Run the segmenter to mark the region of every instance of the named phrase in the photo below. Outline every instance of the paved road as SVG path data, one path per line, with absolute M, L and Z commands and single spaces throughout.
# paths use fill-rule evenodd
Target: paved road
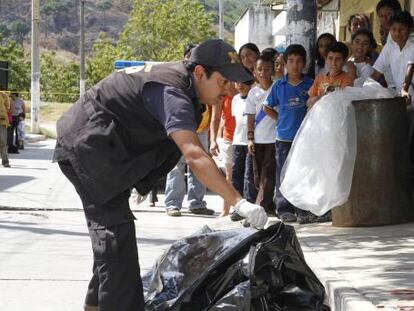
M 0 310 L 14 311 L 81 310 L 86 286 L 91 274 L 92 256 L 80 202 L 73 188 L 51 161 L 54 140 L 49 140 L 31 144 L 18 155 L 10 155 L 11 169 L 0 167 L 0 235 L 1 239 L 0 256 Z M 412 224 L 369 228 L 335 228 L 328 224 L 313 224 L 295 227 L 307 261 L 320 280 L 325 284 L 333 311 L 414 310 L 414 228 Z M 145 203 L 133 209 L 137 219 L 136 223 L 140 261 L 143 272 L 148 271 L 158 256 L 175 240 L 192 233 L 206 224 L 214 227 L 225 228 L 237 225 L 226 219 L 218 219 L 214 217 L 188 215 L 180 218 L 173 218 L 166 215 L 162 206 L 151 208 Z M 222 201 L 215 195 L 208 195 L 206 199 L 209 207 L 219 212 Z

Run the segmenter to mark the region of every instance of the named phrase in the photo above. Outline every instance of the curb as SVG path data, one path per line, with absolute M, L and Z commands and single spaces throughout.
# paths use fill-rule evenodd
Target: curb
M 33 143 L 41 141 L 46 140 L 46 136 L 42 134 L 25 134 L 25 138 L 26 142 Z
M 332 311 L 378 311 L 378 308 L 360 292 L 353 287 L 352 284 L 345 280 L 339 272 L 332 268 L 326 258 L 322 258 L 310 247 L 303 242 L 301 242 L 299 237 L 300 243 L 307 263 L 319 280 L 324 285 L 328 301 Z M 385 311 L 389 309 L 386 308 L 381 310 Z

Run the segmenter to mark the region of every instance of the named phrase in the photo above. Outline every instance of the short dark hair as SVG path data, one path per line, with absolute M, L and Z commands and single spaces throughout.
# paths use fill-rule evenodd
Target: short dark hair
M 318 66 L 323 67 L 325 66 L 325 60 L 319 53 L 319 42 L 320 40 L 325 38 L 331 40 L 332 42 L 336 42 L 337 41 L 335 37 L 335 36 L 330 33 L 322 33 L 317 39 L 315 47 L 316 62 Z
M 382 0 L 378 2 L 376 6 L 376 12 L 378 13 L 379 10 L 384 7 L 388 7 L 392 9 L 394 12 L 401 11 L 402 9 L 400 4 L 398 0 Z
M 184 55 L 182 56 L 186 57 L 187 55 L 187 54 L 191 53 L 192 49 L 196 47 L 198 45 L 191 43 L 190 43 L 186 45 L 184 49 Z
M 351 42 L 353 42 L 355 40 L 356 36 L 360 35 L 364 35 L 368 37 L 369 39 L 371 48 L 373 49 L 377 48 L 377 43 L 372 32 L 368 29 L 363 28 L 359 29 L 353 34 L 351 38 Z
M 292 55 L 296 55 L 301 56 L 305 64 L 306 64 L 307 53 L 305 49 L 302 45 L 298 44 L 293 44 L 288 46 L 283 54 L 283 56 L 285 63 L 286 63 L 289 56 Z
M 270 47 L 268 48 L 264 48 L 266 49 L 262 50 L 261 55 L 265 55 L 273 59 L 273 62 L 279 54 L 276 50 L 276 49 Z
M 212 74 L 216 71 L 214 68 L 203 65 L 197 63 L 191 62 L 185 62 L 185 66 L 187 70 L 188 70 L 192 73 L 193 73 L 196 66 L 199 65 L 203 67 L 206 73 L 207 78 L 210 78 Z
M 408 27 L 408 29 L 411 29 L 413 26 L 413 19 L 411 15 L 408 11 L 398 11 L 391 17 L 390 24 L 391 25 L 395 23 L 403 24 L 404 25 Z
M 349 54 L 349 50 L 347 46 L 342 42 L 336 42 L 334 43 L 333 43 L 327 47 L 326 54 L 327 54 L 330 52 L 337 53 L 341 53 L 343 57 L 344 60 L 346 60 Z
M 269 55 L 263 54 L 261 56 L 260 54 L 258 58 L 257 58 L 255 66 L 256 66 L 259 61 L 266 62 L 268 62 L 272 64 L 272 66 L 274 65 L 274 61 Z
M 368 29 L 371 29 L 370 21 L 367 15 L 360 13 L 358 13 L 350 15 L 347 21 L 347 26 L 349 31 L 351 28 L 352 20 L 355 18 L 361 18 L 365 20 L 368 26 Z
M 245 44 L 240 47 L 238 52 L 239 56 L 240 56 L 243 49 L 248 49 L 254 52 L 258 55 L 260 55 L 260 51 L 256 44 L 252 43 L 247 43 Z

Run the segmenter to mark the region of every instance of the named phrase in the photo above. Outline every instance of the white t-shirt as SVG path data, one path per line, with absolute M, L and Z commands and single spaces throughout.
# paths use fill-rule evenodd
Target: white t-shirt
M 362 62 L 358 63 L 354 62 L 354 58 L 350 58 L 349 61 L 353 62 L 356 67 L 356 78 L 354 81 L 354 86 L 358 87 L 362 87 L 365 80 L 371 76 L 374 71 L 374 69 L 371 64 L 364 62 Z
M 233 97 L 231 107 L 232 115 L 235 119 L 236 124 L 233 139 L 233 145 L 242 145 L 247 146 L 247 115 L 245 115 L 246 99 L 243 99 L 240 94 Z
M 388 40 L 381 52 L 379 56 L 374 65 L 374 69 L 381 73 L 385 73 L 388 69 L 391 73 L 391 77 L 393 81 L 393 85 L 396 89 L 398 93 L 401 89 L 404 81 L 407 65 L 414 62 L 414 42 L 410 37 L 406 43 L 403 49 L 401 50 L 397 43 L 392 40 Z M 387 75 L 385 76 L 388 85 Z
M 260 122 L 256 123 L 254 131 L 254 139 L 255 143 L 262 144 L 267 144 L 275 142 L 275 133 L 276 121 L 267 115 L 265 115 Z M 254 114 L 256 117 L 256 119 L 263 114 L 263 104 L 266 99 L 270 93 L 271 87 L 267 90 L 263 90 L 260 86 L 256 86 L 250 90 L 246 102 L 246 114 Z

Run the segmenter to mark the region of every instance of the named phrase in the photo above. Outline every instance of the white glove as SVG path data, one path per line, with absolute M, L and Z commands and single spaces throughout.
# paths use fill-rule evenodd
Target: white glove
M 147 195 L 142 196 L 142 195 L 137 192 L 135 188 L 131 191 L 131 197 L 130 197 L 132 201 L 135 205 L 138 205 L 145 201 L 147 197 Z
M 267 221 L 267 215 L 263 207 L 253 204 L 249 202 L 244 199 L 242 199 L 234 206 L 234 210 L 240 215 L 246 218 L 247 221 L 253 226 L 259 229 L 263 229 Z

